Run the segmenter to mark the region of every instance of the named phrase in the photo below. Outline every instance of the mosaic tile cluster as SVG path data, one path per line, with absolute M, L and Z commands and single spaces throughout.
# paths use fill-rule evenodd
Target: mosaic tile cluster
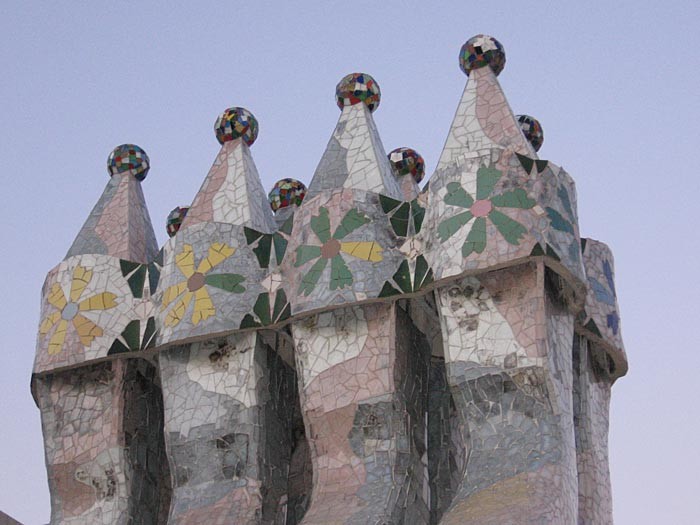
M 248 245 L 241 227 L 219 223 L 207 223 L 184 229 L 166 245 L 164 252 L 164 263 L 158 292 L 155 298 L 158 304 L 156 318 L 160 331 L 161 342 L 175 341 L 201 334 L 218 333 L 238 329 L 245 315 L 251 312 L 259 294 L 265 291 L 261 284 L 267 272 L 259 267 L 255 255 Z
M 528 115 L 517 115 L 516 117 L 519 124 L 524 135 L 535 151 L 539 151 L 543 143 L 544 138 L 542 127 L 538 120 Z
M 181 206 L 173 209 L 168 215 L 166 219 L 166 231 L 169 237 L 173 237 L 179 230 L 186 215 L 190 208 L 186 206 Z
M 411 148 L 401 147 L 391 151 L 388 155 L 394 173 L 398 176 L 411 175 L 417 184 L 423 180 L 425 173 L 425 162 L 421 155 Z
M 348 106 L 363 103 L 372 111 L 376 110 L 379 105 L 381 97 L 381 92 L 379 86 L 373 78 L 373 77 L 365 73 L 351 73 L 346 76 L 340 81 L 336 87 L 336 101 L 338 106 L 341 110 Z
M 578 498 L 579 522 L 588 523 L 612 523 L 612 502 L 610 498 L 611 484 L 608 466 L 609 461 L 608 446 L 609 412 L 611 391 L 610 358 L 599 346 L 585 337 L 577 334 L 574 339 L 573 363 L 574 367 L 574 419 L 576 426 L 576 449 L 579 491 Z
M 480 68 L 472 71 L 459 104 L 444 147 L 438 162 L 437 171 L 447 166 L 462 163 L 465 159 L 492 148 L 511 150 L 537 160 L 537 154 L 525 137 L 502 91 L 495 75 L 490 68 Z
M 370 75 L 355 72 L 342 79 L 335 92 L 341 114 L 307 190 L 302 182 L 286 177 L 265 194 L 250 148 L 259 125 L 248 109 L 231 107 L 216 120 L 215 134 L 222 146 L 191 205 L 174 208 L 165 221 L 169 239 L 158 249 L 140 184 L 150 164 L 137 146 L 119 146 L 109 158 L 110 180 L 64 260 L 49 272 L 44 285 L 32 388 L 41 412 L 52 501 L 52 524 L 320 524 L 612 523 L 607 437 L 611 385 L 627 371 L 611 251 L 603 243 L 579 237 L 576 188 L 568 172 L 537 155 L 544 135 L 535 118 L 513 114 L 497 79 L 506 61 L 503 46 L 490 36 L 477 35 L 460 50 L 460 66 L 469 76 L 436 168 L 421 192 L 426 162 L 413 148 L 397 148 L 387 155 L 372 114 L 380 102 L 380 87 Z
M 170 505 L 170 475 L 165 454 L 163 430 L 163 398 L 154 367 L 145 360 L 133 359 L 94 364 L 42 377 L 34 381 L 35 397 L 40 408 L 44 435 L 49 486 L 51 491 L 51 523 L 77 524 L 82 523 L 100 524 L 127 523 L 137 516 L 142 523 L 165 523 Z
M 404 193 L 399 182 L 393 173 L 370 109 L 366 104 L 352 104 L 343 106 L 338 122 L 311 181 L 306 197 L 307 202 L 312 200 L 318 193 L 330 190 L 345 188 L 386 194 L 399 199 Z
M 330 304 L 352 303 L 378 296 L 384 282 L 394 274 L 404 256 L 396 249 L 399 240 L 390 228 L 389 223 L 378 202 L 378 196 L 355 190 L 344 190 L 324 193 L 303 205 L 295 215 L 288 253 L 282 265 L 282 273 L 294 294 L 290 297 L 293 312 L 299 313 L 325 307 Z
M 173 500 L 168 523 L 275 523 L 284 516 L 287 491 L 287 476 L 292 455 L 293 435 L 285 429 L 291 429 L 298 400 L 294 370 L 254 332 L 242 334 L 171 349 L 161 354 L 160 369 L 164 393 L 164 427 L 173 478 Z
M 443 243 L 458 231 L 465 225 L 471 222 L 471 226 L 461 250 L 463 257 L 468 257 L 473 253 L 482 253 L 486 247 L 487 237 L 487 219 L 502 236 L 504 240 L 517 246 L 526 232 L 526 228 L 503 213 L 499 208 L 532 209 L 537 201 L 528 197 L 526 192 L 521 188 L 497 195 L 492 195 L 493 189 L 503 175 L 501 171 L 492 167 L 482 166 L 477 169 L 476 191 L 474 196 L 467 193 L 459 183 L 453 182 L 447 184 L 447 192 L 443 199 L 446 204 L 466 209 L 441 222 L 438 226 L 438 236 Z
M 409 522 L 415 514 L 418 523 L 427 523 L 429 514 L 427 494 L 422 488 L 426 481 L 422 453 L 426 446 L 423 427 L 426 398 L 417 393 L 426 388 L 429 351 L 426 345 L 419 345 L 413 337 L 418 335 L 410 320 L 402 318 L 391 305 L 377 305 L 325 312 L 308 321 L 293 325 L 302 410 L 308 422 L 308 434 L 314 436 L 311 459 L 316 474 L 311 499 L 304 523 L 337 523 L 337 508 L 344 508 L 344 523 Z
M 252 227 L 257 230 L 270 233 L 277 228 L 265 191 L 262 186 L 256 167 L 249 148 L 241 138 L 224 143 L 200 189 L 193 201 L 182 224 L 183 229 L 206 223 L 221 223 Z
M 461 274 L 467 269 L 476 269 L 496 266 L 502 262 L 537 256 L 548 256 L 550 264 L 565 267 L 575 293 L 583 297 L 584 275 L 580 256 L 574 184 L 566 172 L 549 161 L 536 160 L 508 150 L 492 149 L 466 156 L 459 162 L 439 167 L 431 179 L 428 194 L 428 202 L 421 232 L 424 253 L 431 266 L 437 269 L 436 279 Z
M 127 173 L 133 176 L 141 182 L 145 179 L 150 168 L 150 161 L 148 156 L 145 151 L 138 146 L 131 144 L 124 144 L 115 148 L 110 154 L 107 161 L 109 173 L 112 175 Z
M 605 348 L 606 353 L 610 356 L 609 371 L 614 377 L 619 377 L 627 373 L 627 359 L 621 335 L 621 324 L 614 278 L 614 260 L 610 248 L 602 242 L 591 239 L 581 239 L 581 247 L 588 285 L 584 310 L 580 314 L 579 322 L 581 333 L 594 343 Z
M 240 138 L 250 147 L 256 139 L 258 134 L 258 122 L 254 115 L 245 108 L 237 107 L 232 107 L 225 110 L 217 119 L 214 126 L 217 139 L 220 144 Z
M 419 234 L 425 217 L 425 210 L 417 198 L 409 202 L 396 200 L 380 194 L 379 199 L 382 209 L 389 217 L 390 224 L 397 237 L 405 237 L 412 235 Z
M 532 264 L 490 273 L 478 278 L 470 277 L 438 291 L 437 296 L 443 336 L 447 374 L 461 423 L 468 431 L 469 440 L 463 446 L 470 451 L 464 477 L 441 523 L 535 523 L 540 522 L 575 523 L 576 509 L 569 504 L 576 496 L 576 486 L 571 474 L 576 472 L 573 450 L 573 415 L 570 401 L 571 381 L 552 379 L 571 377 L 571 347 L 573 335 L 573 315 L 557 299 L 557 293 L 543 283 L 546 270 L 542 263 Z M 533 496 L 540 505 L 534 508 L 520 505 L 517 501 L 534 486 L 543 492 Z M 508 502 L 493 510 L 482 494 L 495 490 Z
M 506 57 L 504 48 L 500 42 L 491 36 L 481 34 L 469 39 L 462 47 L 459 55 L 460 67 L 465 74 L 469 75 L 473 70 L 488 66 L 494 71 L 495 75 L 499 75 L 505 67 Z
M 149 347 L 153 345 L 152 337 L 154 333 L 153 318 L 156 309 L 150 295 L 153 280 L 157 280 L 157 275 L 147 281 L 148 265 L 137 275 L 124 274 L 123 260 L 103 255 L 82 255 L 66 259 L 49 273 L 45 282 L 35 364 L 35 372 L 70 366 L 107 356 L 114 345 L 127 332 L 129 341 L 138 340 L 135 350 L 141 350 L 141 341 L 146 340 Z M 141 266 L 137 263 L 129 263 L 136 267 Z
M 285 178 L 276 182 L 269 194 L 268 197 L 272 210 L 276 212 L 280 209 L 292 206 L 300 206 L 306 194 L 306 186 L 301 182 L 295 179 L 289 178 Z
M 139 179 L 128 169 L 120 173 L 110 170 L 111 177 L 103 193 L 84 224 L 66 255 L 66 259 L 76 255 L 90 254 L 109 255 L 114 257 L 133 260 L 142 263 L 150 263 L 158 252 L 158 246 Z M 121 150 L 119 146 L 113 153 Z

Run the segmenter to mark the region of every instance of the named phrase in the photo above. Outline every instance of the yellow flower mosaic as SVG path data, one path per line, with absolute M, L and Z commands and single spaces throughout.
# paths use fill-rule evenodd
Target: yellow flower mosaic
M 39 331 L 41 336 L 45 336 L 56 326 L 48 344 L 48 355 L 54 355 L 60 353 L 70 326 L 76 331 L 83 346 L 88 347 L 95 338 L 103 335 L 103 329 L 79 312 L 108 310 L 116 306 L 116 294 L 109 292 L 102 292 L 81 300 L 82 294 L 91 281 L 93 272 L 81 266 L 77 266 L 73 272 L 70 289 L 69 297 L 67 298 L 60 284 L 54 283 L 49 292 L 47 298 L 48 303 L 57 309 L 52 312 L 42 321 Z
M 209 247 L 207 256 L 195 267 L 195 259 L 192 246 L 188 244 L 184 245 L 182 250 L 175 258 L 175 264 L 186 279 L 166 289 L 162 299 L 162 310 L 166 309 L 175 301 L 174 305 L 167 314 L 164 321 L 166 326 L 173 327 L 181 322 L 190 303 L 194 300 L 192 322 L 194 326 L 215 315 L 216 311 L 208 290 L 205 285 L 212 286 L 229 292 L 240 293 L 246 289 L 239 284 L 245 279 L 242 275 L 229 273 L 221 274 L 208 274 L 211 270 L 235 253 L 235 249 L 224 243 L 214 243 Z

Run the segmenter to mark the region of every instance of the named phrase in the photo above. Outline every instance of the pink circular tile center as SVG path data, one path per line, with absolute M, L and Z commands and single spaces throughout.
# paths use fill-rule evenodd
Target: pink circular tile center
M 471 212 L 474 217 L 483 217 L 488 215 L 491 211 L 493 207 L 491 202 L 488 200 L 476 200 L 472 205 L 470 209 Z

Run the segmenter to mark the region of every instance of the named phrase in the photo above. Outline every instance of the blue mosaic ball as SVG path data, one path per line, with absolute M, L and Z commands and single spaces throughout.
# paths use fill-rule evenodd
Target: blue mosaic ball
M 499 75 L 505 65 L 506 60 L 505 51 L 501 43 L 491 36 L 480 34 L 469 39 L 462 47 L 459 54 L 459 59 L 460 67 L 464 73 L 468 75 L 474 69 L 490 66 L 495 75 Z
M 249 146 L 253 144 L 257 137 L 258 133 L 258 122 L 254 115 L 245 108 L 237 107 L 232 107 L 225 110 L 217 119 L 214 126 L 217 139 L 222 146 L 226 142 L 240 138 Z
M 392 167 L 393 171 L 396 176 L 404 176 L 409 174 L 415 179 L 416 183 L 420 183 L 424 177 L 425 173 L 425 165 L 424 160 L 420 154 L 411 148 L 401 147 L 393 150 L 388 154 L 388 158 Z
M 516 117 L 522 131 L 528 141 L 531 144 L 535 151 L 539 151 L 543 143 L 543 130 L 541 125 L 537 119 L 528 115 L 517 115 Z
M 128 173 L 134 176 L 138 180 L 143 182 L 150 168 L 150 162 L 149 158 L 144 150 L 138 146 L 131 144 L 122 144 L 114 149 L 110 154 L 107 162 L 108 170 L 111 176 L 118 174 Z
M 336 101 L 338 106 L 341 110 L 346 106 L 363 103 L 373 112 L 379 105 L 381 97 L 381 92 L 378 84 L 369 74 L 363 73 L 351 73 L 343 78 L 336 86 Z
M 166 221 L 166 230 L 169 237 L 173 237 L 179 230 L 184 219 L 189 209 L 190 208 L 185 206 L 174 208 L 168 215 Z

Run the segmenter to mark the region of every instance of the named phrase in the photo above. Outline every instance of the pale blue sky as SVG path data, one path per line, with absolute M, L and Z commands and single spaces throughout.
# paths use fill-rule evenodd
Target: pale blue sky
M 492 34 L 506 46 L 507 65 L 499 78 L 514 111 L 534 115 L 543 125 L 546 140 L 539 155 L 565 167 L 577 182 L 581 234 L 608 242 L 616 255 L 617 287 L 631 372 L 614 386 L 610 447 L 616 524 L 700 524 L 697 386 L 700 352 L 693 330 L 700 324 L 697 261 L 700 254 L 698 223 L 699 168 L 692 161 L 698 151 L 700 104 L 698 94 L 700 6 L 692 1 L 487 2 L 449 1 L 126 2 L 37 2 L 4 0 L 0 4 L 0 148 L 3 210 L 8 223 L 0 235 L 4 330 L 0 331 L 0 467 L 0 508 L 28 525 L 48 522 L 49 506 L 39 416 L 29 392 L 41 287 L 46 272 L 61 260 L 108 180 L 105 164 L 112 147 L 129 141 L 147 150 L 153 166 L 143 186 L 160 243 L 166 239 L 164 221 L 170 208 L 191 202 L 219 148 L 212 129 L 216 116 L 229 105 L 248 107 L 260 121 L 260 135 L 252 151 L 266 188 L 284 176 L 309 181 L 339 115 L 333 98 L 335 84 L 346 72 L 363 71 L 374 75 L 384 94 L 375 118 L 386 150 L 409 145 L 424 155 L 429 173 L 434 168 L 467 77 L 458 68 L 457 53 L 464 40 L 478 33 Z

